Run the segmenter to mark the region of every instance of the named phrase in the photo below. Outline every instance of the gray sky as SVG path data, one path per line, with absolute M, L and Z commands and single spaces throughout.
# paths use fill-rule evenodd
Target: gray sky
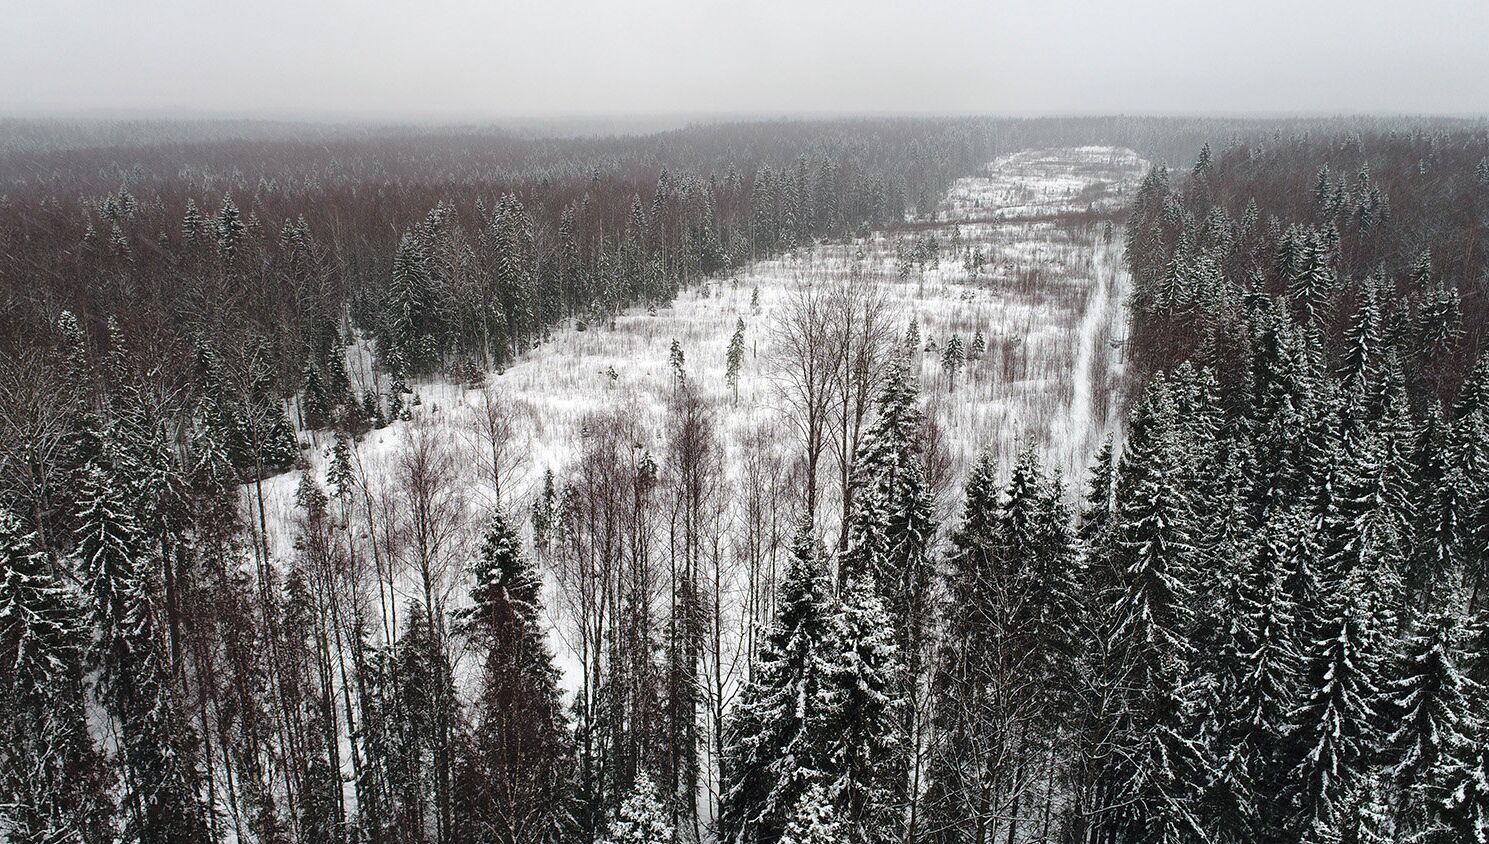
M 854 112 L 1104 113 L 1115 112 L 1340 112 L 1489 113 L 1489 0 L 1110 0 L 903 0 L 629 0 L 9 0 L 0 14 L 0 113 L 90 110 L 196 111 L 264 115 L 469 119 L 504 115 Z

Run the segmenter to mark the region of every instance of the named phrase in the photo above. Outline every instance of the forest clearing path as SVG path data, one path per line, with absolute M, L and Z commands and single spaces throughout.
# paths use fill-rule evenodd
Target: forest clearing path
M 1107 222 L 1119 215 L 1148 165 L 1129 150 L 1101 147 L 1021 151 L 990 163 L 982 174 L 956 180 L 936 208 L 907 220 L 905 227 L 846 242 L 815 244 L 684 290 L 667 307 L 628 309 L 610 326 L 567 325 L 488 383 L 512 414 L 512 436 L 500 504 L 524 512 L 550 469 L 561 479 L 579 458 L 581 431 L 594 412 L 619 411 L 653 434 L 647 447 L 660 457 L 664 449 L 663 425 L 674 381 L 669 351 L 674 340 L 685 354 L 687 375 L 716 416 L 729 479 L 740 476 L 740 444 L 773 426 L 781 405 L 769 367 L 771 327 L 781 305 L 805 284 L 848 279 L 853 272 L 880 285 L 900 335 L 914 318 L 923 342 L 916 357 L 925 408 L 937 425 L 939 516 L 950 519 L 967 469 L 979 451 L 992 447 L 1005 468 L 1025 442 L 1033 442 L 1066 474 L 1083 471 L 1105 433 L 1112 429 L 1120 364 L 1110 350 L 1125 331 L 1126 274 L 1120 256 L 1121 228 Z M 439 379 L 417 383 L 416 423 L 399 422 L 366 435 L 357 453 L 373 484 L 390 480 L 413 425 L 431 424 L 466 458 L 456 462 L 476 510 L 496 504 L 477 431 L 481 393 Z M 271 542 L 279 555 L 292 552 L 296 474 L 270 480 Z M 953 334 L 968 348 L 980 332 L 987 351 L 952 380 L 942 370 L 940 351 Z M 739 319 L 746 324 L 746 354 L 736 393 L 726 382 L 726 349 Z M 932 238 L 940 255 L 903 277 L 896 256 Z M 328 434 L 319 432 L 307 456 L 317 477 L 323 477 Z M 777 430 L 767 438 L 779 449 L 789 449 L 790 439 Z

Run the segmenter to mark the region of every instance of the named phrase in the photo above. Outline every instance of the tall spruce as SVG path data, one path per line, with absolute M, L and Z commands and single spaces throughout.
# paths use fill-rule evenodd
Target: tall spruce
M 797 530 L 777 600 L 777 616 L 764 638 L 750 683 L 745 687 L 728 723 L 724 772 L 728 790 L 722 803 L 721 830 L 724 839 L 735 844 L 777 844 L 798 801 L 814 785 L 826 785 L 828 767 L 821 700 L 826 646 L 830 619 L 824 558 L 809 522 L 803 521 Z

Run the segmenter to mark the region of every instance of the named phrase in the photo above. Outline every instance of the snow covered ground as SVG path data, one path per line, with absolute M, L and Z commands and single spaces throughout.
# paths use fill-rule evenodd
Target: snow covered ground
M 1121 224 L 1109 228 L 1099 215 L 1113 216 L 1136 186 L 1147 165 L 1129 150 L 1085 147 L 1020 152 L 990 163 L 983 173 L 957 181 L 936 209 L 895 229 L 850 243 L 822 244 L 745 268 L 735 276 L 685 291 L 666 309 L 629 311 L 611 327 L 565 327 L 506 371 L 489 376 L 490 388 L 514 413 L 512 464 L 502 486 L 502 505 L 523 514 L 549 468 L 560 477 L 572 462 L 579 425 L 594 410 L 625 408 L 659 430 L 673 382 L 668 350 L 675 339 L 685 354 L 687 375 L 716 412 L 727 461 L 738 461 L 733 444 L 782 408 L 769 365 L 772 322 L 784 302 L 804 284 L 847 277 L 856 253 L 862 253 L 863 277 L 882 285 L 901 337 L 914 317 L 924 346 L 943 346 L 954 333 L 968 346 L 980 330 L 987 352 L 950 383 L 934 350 L 918 353 L 923 401 L 942 429 L 950 481 L 940 515 L 950 520 L 965 471 L 981 448 L 995 447 L 1005 468 L 1025 442 L 1032 442 L 1077 485 L 1100 440 L 1114 423 L 1128 280 L 1120 255 Z M 475 515 L 496 504 L 474 424 L 483 393 L 439 380 L 417 383 L 416 419 L 371 432 L 357 446 L 359 462 L 373 478 L 390 471 L 414 426 L 427 425 L 456 450 L 458 472 Z M 267 481 L 269 537 L 275 556 L 291 555 L 296 472 Z M 895 252 L 930 236 L 941 242 L 940 262 L 901 277 Z M 727 345 L 739 318 L 746 322 L 746 351 L 737 400 L 725 379 Z M 328 434 L 319 433 L 308 452 L 314 472 L 323 479 Z M 977 252 L 985 258 L 981 268 L 969 272 L 964 257 Z

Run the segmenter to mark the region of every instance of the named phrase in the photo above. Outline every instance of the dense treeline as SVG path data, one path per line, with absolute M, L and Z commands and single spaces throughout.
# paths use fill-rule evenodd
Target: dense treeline
M 925 350 L 854 289 L 802 292 L 775 327 L 794 464 L 763 437 L 728 443 L 677 353 L 663 430 L 651 431 L 624 406 L 595 413 L 582 427 L 573 463 L 527 503 L 502 497 L 501 408 L 485 409 L 495 506 L 481 509 L 457 480 L 454 453 L 406 407 L 414 375 L 467 378 L 510 361 L 561 319 L 600 325 L 624 305 L 664 302 L 689 281 L 759 256 L 893 220 L 1009 138 L 1121 131 L 1180 145 L 1211 122 L 889 122 L 698 128 L 647 139 L 552 141 L 522 155 L 574 162 L 567 176 L 425 178 L 452 160 L 432 152 L 405 170 L 348 152 L 348 173 L 246 186 L 224 170 L 170 176 L 171 143 L 145 154 L 134 178 L 92 174 L 97 150 L 25 148 L 32 174 L 74 161 L 83 199 L 50 192 L 73 176 L 18 177 L 4 207 L 7 328 L 0 646 L 0 822 L 14 842 L 732 842 L 736 844 L 1482 840 L 1489 835 L 1489 399 L 1489 363 L 1478 363 L 1488 146 L 1482 131 L 1261 139 L 1203 152 L 1184 177 L 1156 167 L 1135 199 L 1126 238 L 1134 276 L 1132 358 L 1142 366 L 1128 423 L 1077 490 L 1042 464 L 1034 443 L 1009 468 L 978 460 L 952 523 L 937 524 L 935 451 L 911 361 Z M 294 464 L 310 429 L 328 446 L 325 474 L 300 473 L 293 525 L 268 524 L 264 479 Z M 840 451 L 840 531 L 830 521 L 801 464 Z M 402 444 L 387 466 L 364 465 L 359 432 L 397 417 Z M 371 337 L 381 380 L 358 384 L 346 342 Z M 554 654 L 548 611 L 565 617 L 566 665 Z M 742 452 L 738 476 L 724 472 L 725 449 Z M 290 532 L 293 551 L 277 555 L 270 536 Z
M 1127 254 L 1134 271 L 1135 355 L 1153 370 L 1129 425 L 1106 544 L 1127 596 L 1112 607 L 1116 624 L 1146 627 L 1131 664 L 1141 671 L 1134 727 L 1162 745 L 1105 774 L 1118 795 L 1131 782 L 1137 823 L 1168 841 L 1203 834 L 1222 840 L 1473 841 L 1489 833 L 1485 804 L 1486 632 L 1489 628 L 1484 392 L 1489 374 L 1483 353 L 1485 259 L 1475 243 L 1489 220 L 1489 139 L 1481 133 L 1413 133 L 1296 140 L 1202 152 L 1186 176 L 1154 169 L 1135 200 Z

